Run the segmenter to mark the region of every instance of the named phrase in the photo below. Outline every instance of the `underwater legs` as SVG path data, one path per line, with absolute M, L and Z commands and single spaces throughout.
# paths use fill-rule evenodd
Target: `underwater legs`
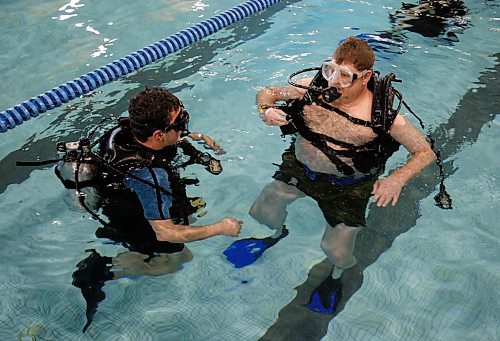
M 285 184 L 284 182 L 275 180 L 266 186 L 264 188 L 250 208 L 249 214 L 260 223 L 265 225 L 271 229 L 277 230 L 281 229 L 285 222 L 287 215 L 286 206 L 299 198 L 305 197 L 304 193 L 295 187 Z
M 330 261 L 334 265 L 331 276 L 326 277 L 312 293 L 309 302 L 306 306 L 309 310 L 320 313 L 327 314 L 334 314 L 337 306 L 342 296 L 342 287 L 341 276 L 344 270 L 353 267 L 356 263 L 356 259 L 353 254 L 356 236 L 361 229 L 360 227 L 349 226 L 343 223 L 339 223 L 333 227 L 327 224 L 321 243 L 321 247 Z
M 328 224 L 327 225 L 321 241 L 321 247 L 327 257 L 334 265 L 334 269 L 332 274 L 334 278 L 340 277 L 341 273 L 339 269 L 344 270 L 353 267 L 356 263 L 356 259 L 353 254 L 357 234 L 361 229 L 361 227 L 357 227 L 349 226 L 343 223 L 340 223 L 332 227 Z
M 273 246 L 280 240 L 288 235 L 288 231 L 284 224 L 287 214 L 286 206 L 295 200 L 305 196 L 301 191 L 280 181 L 274 181 L 266 186 L 262 191 L 251 207 L 249 212 L 251 216 L 259 222 L 276 231 L 272 236 L 261 238 L 247 238 L 235 241 L 223 252 L 229 262 L 233 264 L 236 268 L 240 268 L 252 264 L 268 249 Z

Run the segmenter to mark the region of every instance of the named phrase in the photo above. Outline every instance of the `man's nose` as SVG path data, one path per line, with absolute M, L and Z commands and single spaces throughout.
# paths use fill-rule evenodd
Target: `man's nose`
M 340 87 L 339 81 L 338 83 L 336 76 L 335 78 L 334 76 L 334 78 L 328 81 L 328 86 L 331 87 Z

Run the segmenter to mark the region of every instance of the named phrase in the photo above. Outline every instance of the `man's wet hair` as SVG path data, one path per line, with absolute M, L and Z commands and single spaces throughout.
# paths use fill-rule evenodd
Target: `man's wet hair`
M 173 113 L 178 111 L 181 105 L 179 99 L 164 88 L 146 88 L 129 101 L 128 109 L 132 131 L 136 139 L 144 143 L 152 134 L 155 130 L 166 128 L 171 118 Z
M 368 43 L 361 39 L 353 36 L 350 36 L 343 41 L 337 48 L 334 53 L 333 57 L 337 64 L 349 63 L 353 65 L 357 70 L 361 71 L 371 69 L 373 67 L 375 60 L 374 52 Z

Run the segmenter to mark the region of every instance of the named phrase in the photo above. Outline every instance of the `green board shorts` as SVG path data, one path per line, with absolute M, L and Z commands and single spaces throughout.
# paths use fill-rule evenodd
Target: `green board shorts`
M 292 147 L 282 153 L 282 163 L 279 167 L 279 169 L 273 176 L 274 179 L 281 181 L 291 186 L 294 186 L 310 197 L 316 200 L 328 223 L 333 227 L 339 223 L 343 223 L 349 226 L 366 226 L 365 215 L 365 211 L 376 179 L 374 177 L 347 185 L 342 185 L 334 183 L 331 175 L 320 173 L 315 173 L 308 170 L 306 166 L 299 162 L 296 158 L 294 148 Z M 312 180 L 311 173 L 316 177 Z

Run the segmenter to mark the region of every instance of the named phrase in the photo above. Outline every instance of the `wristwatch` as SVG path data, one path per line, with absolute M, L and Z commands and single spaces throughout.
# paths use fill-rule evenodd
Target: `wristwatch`
M 263 114 L 269 107 L 270 109 L 270 105 L 266 104 L 259 104 L 257 108 L 258 112 L 261 114 Z

